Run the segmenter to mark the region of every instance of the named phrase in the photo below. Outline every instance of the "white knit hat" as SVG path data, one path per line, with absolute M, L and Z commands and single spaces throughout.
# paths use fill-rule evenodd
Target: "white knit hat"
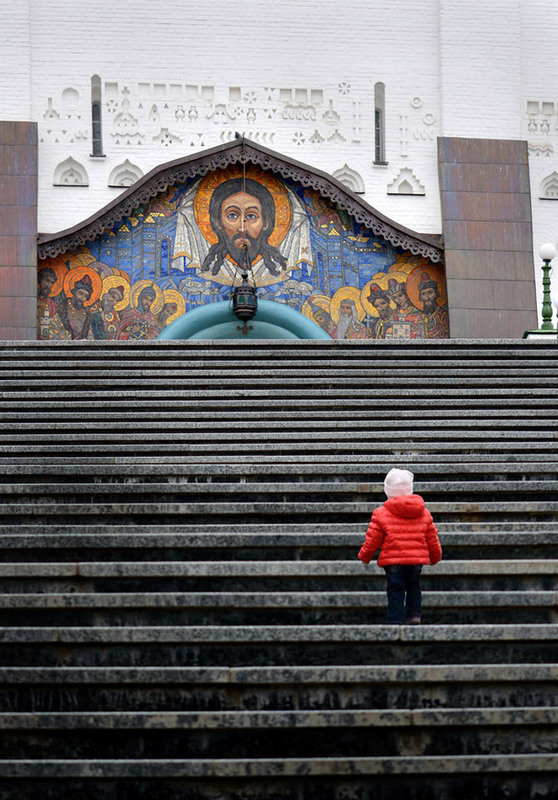
M 394 468 L 388 472 L 384 481 L 384 491 L 388 498 L 405 495 L 413 494 L 413 485 L 414 475 L 411 471 Z

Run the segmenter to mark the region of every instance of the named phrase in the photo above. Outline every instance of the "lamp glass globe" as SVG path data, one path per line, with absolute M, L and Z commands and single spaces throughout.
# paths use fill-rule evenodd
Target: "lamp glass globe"
M 540 258 L 544 261 L 551 261 L 555 257 L 556 253 L 556 247 L 551 243 L 544 243 L 540 248 L 539 252 Z

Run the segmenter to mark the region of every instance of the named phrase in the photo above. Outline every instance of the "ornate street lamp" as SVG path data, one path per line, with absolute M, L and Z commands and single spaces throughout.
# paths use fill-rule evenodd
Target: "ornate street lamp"
M 540 247 L 539 254 L 543 262 L 542 268 L 543 272 L 543 281 L 542 324 L 540 329 L 523 332 L 523 338 L 532 339 L 543 339 L 556 334 L 556 329 L 553 327 L 552 320 L 553 313 L 550 290 L 550 284 L 551 262 L 556 254 L 556 248 L 554 244 L 550 243 L 545 243 Z
M 242 276 L 242 282 L 240 286 L 235 286 L 232 292 L 232 310 L 236 317 L 243 322 L 243 326 L 237 326 L 243 335 L 247 335 L 248 330 L 253 328 L 247 325 L 248 321 L 253 318 L 257 310 L 257 291 L 256 286 L 248 284 L 248 274 L 251 269 L 251 265 L 247 246 L 244 249 L 244 260 Z
M 543 273 L 543 286 L 542 323 L 541 330 L 554 330 L 552 323 L 552 318 L 553 312 L 550 291 L 550 274 L 551 268 L 550 264 L 556 254 L 556 249 L 554 245 L 550 243 L 545 243 L 540 247 L 539 254 L 544 263 L 542 267 Z

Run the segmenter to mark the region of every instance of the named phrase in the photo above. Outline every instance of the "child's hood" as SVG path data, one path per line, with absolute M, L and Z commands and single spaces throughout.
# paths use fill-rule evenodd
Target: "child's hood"
M 389 499 L 384 502 L 384 507 L 390 512 L 397 516 L 408 518 L 416 518 L 421 516 L 425 509 L 425 504 L 423 499 L 420 495 L 413 494 L 394 497 Z

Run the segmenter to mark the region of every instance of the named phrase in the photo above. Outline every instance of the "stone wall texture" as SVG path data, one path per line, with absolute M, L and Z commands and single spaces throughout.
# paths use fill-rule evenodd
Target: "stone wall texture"
M 36 338 L 37 277 L 37 252 L 36 243 L 37 221 L 37 125 L 32 122 L 0 122 L 0 214 L 2 221 L 0 229 L 0 339 L 11 340 L 24 340 Z

